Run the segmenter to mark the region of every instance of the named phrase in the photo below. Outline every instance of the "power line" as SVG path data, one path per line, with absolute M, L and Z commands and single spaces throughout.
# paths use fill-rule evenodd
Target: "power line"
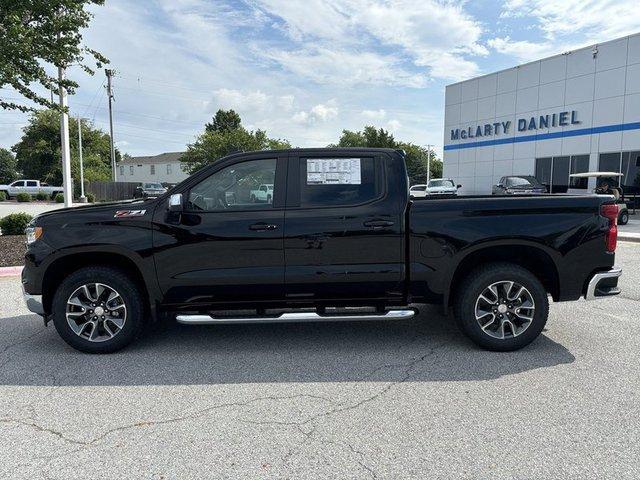
M 154 137 L 148 137 L 139 135 L 131 134 L 124 132 L 120 132 L 119 134 L 120 136 L 137 138 L 151 140 L 158 141 L 159 139 L 160 138 Z M 162 141 L 164 142 L 182 145 L 186 147 L 187 143 L 175 140 L 171 140 L 165 139 L 163 137 Z
M 101 91 L 105 91 L 103 90 L 105 81 L 103 80 L 102 84 L 99 86 L 91 100 L 85 111 L 82 115 L 82 117 L 85 117 L 87 112 L 88 112 L 93 103 L 100 92 Z
M 126 123 L 118 122 L 117 125 L 119 131 L 121 127 L 139 129 L 159 133 L 172 135 L 188 137 L 193 137 L 193 135 L 191 134 L 156 129 L 144 127 L 138 127 L 138 126 Z M 103 120 L 98 120 L 97 123 L 106 124 L 107 122 Z

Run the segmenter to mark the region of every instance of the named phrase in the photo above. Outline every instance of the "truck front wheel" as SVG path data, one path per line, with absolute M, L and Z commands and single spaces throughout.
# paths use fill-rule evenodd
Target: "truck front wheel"
M 143 300 L 138 287 L 125 272 L 108 267 L 97 266 L 83 268 L 73 273 L 62 282 L 54 295 L 52 308 L 54 325 L 59 334 L 69 345 L 78 350 L 89 353 L 110 353 L 122 349 L 135 339 L 143 326 Z
M 537 338 L 542 331 L 547 321 L 549 304 L 546 290 L 538 278 L 529 271 L 517 265 L 506 263 L 494 263 L 484 265 L 473 271 L 462 283 L 457 290 L 454 307 L 455 316 L 459 326 L 468 337 L 481 347 L 496 351 L 511 351 L 519 349 L 527 345 Z

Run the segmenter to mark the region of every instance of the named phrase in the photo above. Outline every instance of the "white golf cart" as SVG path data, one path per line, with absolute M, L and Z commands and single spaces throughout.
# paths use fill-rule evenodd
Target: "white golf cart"
M 621 173 L 615 172 L 585 172 L 581 173 L 570 174 L 570 178 L 596 178 L 596 187 L 592 192 L 596 194 L 607 195 L 614 195 L 619 208 L 618 224 L 623 225 L 628 224 L 629 214 L 627 206 L 622 199 L 622 191 L 620 186 L 618 186 L 620 177 L 625 176 Z M 569 188 L 567 193 L 574 194 L 583 194 L 585 190 L 581 189 Z

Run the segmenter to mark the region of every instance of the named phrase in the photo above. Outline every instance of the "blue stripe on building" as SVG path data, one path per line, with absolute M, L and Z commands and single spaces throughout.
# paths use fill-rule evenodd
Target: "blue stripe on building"
M 480 141 L 459 144 L 445 145 L 444 150 L 446 151 L 487 146 L 526 142 L 559 138 L 579 136 L 622 131 L 635 130 L 640 129 L 640 122 L 633 122 L 635 123 L 618 124 L 596 127 L 578 129 L 558 132 L 518 136 L 492 140 Z

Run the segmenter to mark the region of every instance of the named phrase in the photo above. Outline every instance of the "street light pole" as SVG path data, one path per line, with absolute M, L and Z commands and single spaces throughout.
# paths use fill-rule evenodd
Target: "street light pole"
M 112 80 L 113 70 L 109 69 L 105 69 L 105 73 L 107 77 L 107 86 L 108 100 L 109 114 L 110 136 L 110 152 L 112 172 L 112 179 L 115 183 L 116 179 L 116 165 L 115 152 L 113 130 L 112 105 L 113 96 L 112 89 Z
M 428 144 L 427 147 L 427 152 L 428 156 L 427 161 L 427 186 L 430 180 L 430 168 L 431 154 L 431 150 L 433 146 L 434 145 Z
M 67 109 L 68 103 L 66 90 L 61 83 L 65 77 L 65 71 L 64 67 L 58 67 L 58 79 L 60 83 L 59 88 L 59 104 L 61 108 L 60 124 L 61 138 L 62 171 L 63 177 L 63 191 L 65 208 L 72 206 L 73 193 L 72 192 L 70 154 L 69 131 L 69 125 Z
M 86 198 L 84 192 L 84 186 L 83 163 L 83 158 L 82 135 L 82 127 L 80 113 L 77 117 L 78 129 L 78 151 L 79 155 L 80 177 L 80 192 L 81 190 L 80 199 L 80 203 L 86 203 Z

